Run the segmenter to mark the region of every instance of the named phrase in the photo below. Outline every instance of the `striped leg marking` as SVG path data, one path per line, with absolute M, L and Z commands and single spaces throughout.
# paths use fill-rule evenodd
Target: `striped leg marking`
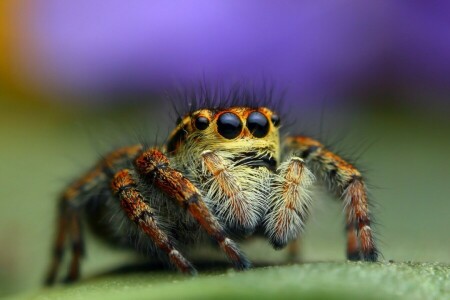
M 375 245 L 371 225 L 367 193 L 366 187 L 361 174 L 355 167 L 327 149 L 319 142 L 308 137 L 302 136 L 288 138 L 286 146 L 305 160 L 307 164 L 312 166 L 313 173 L 327 183 L 329 189 L 333 194 L 342 199 L 345 208 L 346 214 L 347 248 L 347 257 L 351 260 L 357 260 L 362 259 L 368 261 L 377 261 L 378 257 L 378 251 Z
M 214 216 L 209 210 L 196 187 L 186 178 L 179 172 L 169 167 L 169 161 L 167 157 L 157 149 L 151 149 L 144 152 L 136 159 L 135 164 L 139 173 L 147 177 L 148 182 L 153 184 L 172 199 L 187 210 L 207 233 L 212 238 L 216 241 L 232 263 L 235 269 L 241 270 L 249 268 L 250 264 L 246 258 L 234 242 L 226 236 L 221 226 Z
M 186 258 L 174 247 L 166 233 L 162 230 L 155 219 L 151 208 L 144 200 L 143 196 L 138 190 L 130 170 L 125 169 L 118 172 L 114 177 L 111 184 L 112 190 L 118 196 L 122 208 L 130 219 L 151 239 L 158 248 L 167 254 L 172 264 L 182 273 L 187 273 L 192 275 L 196 274 L 196 270 Z

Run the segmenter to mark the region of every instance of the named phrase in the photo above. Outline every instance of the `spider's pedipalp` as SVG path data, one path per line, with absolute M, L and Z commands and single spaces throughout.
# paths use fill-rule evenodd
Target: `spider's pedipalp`
M 261 187 L 264 180 L 264 172 L 258 173 L 238 170 L 246 167 L 237 164 L 228 159 L 225 154 L 219 155 L 215 151 L 208 150 L 201 153 L 202 161 L 202 170 L 204 177 L 209 178 L 202 188 L 207 191 L 207 197 L 216 209 L 218 217 L 229 226 L 233 228 L 238 228 L 248 234 L 252 232 L 259 223 L 266 209 L 266 202 L 267 195 L 263 193 Z
M 274 179 L 272 183 L 270 198 L 270 205 L 269 212 L 266 216 L 264 221 L 265 231 L 272 245 L 277 249 L 282 248 L 290 241 L 294 240 L 304 228 L 305 220 L 309 213 L 310 199 L 309 190 L 315 178 L 305 165 L 302 159 L 297 157 L 293 157 L 287 161 L 281 164 L 278 169 L 279 173 Z
M 311 138 L 303 136 L 298 136 L 294 137 L 289 137 L 286 141 L 286 146 L 290 151 L 294 152 L 304 159 L 308 165 L 311 165 L 313 172 L 327 184 L 330 191 L 335 195 L 343 200 L 346 216 L 347 246 L 347 258 L 350 260 L 358 260 L 362 256 L 363 260 L 370 261 L 377 261 L 378 257 L 378 252 L 374 240 L 371 225 L 368 200 L 366 187 L 361 174 L 355 167 L 337 155 L 328 150 L 319 142 Z

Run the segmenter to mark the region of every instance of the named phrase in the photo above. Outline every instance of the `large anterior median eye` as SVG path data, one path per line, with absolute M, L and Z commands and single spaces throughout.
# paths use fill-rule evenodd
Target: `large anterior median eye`
M 218 118 L 217 122 L 218 130 L 219 134 L 228 139 L 232 139 L 235 138 L 241 133 L 242 129 L 242 123 L 239 118 L 235 114 L 231 113 L 224 113 Z
M 261 138 L 265 136 L 266 136 L 269 130 L 269 122 L 265 115 L 259 112 L 253 112 L 248 116 L 247 123 L 247 127 L 254 137 Z

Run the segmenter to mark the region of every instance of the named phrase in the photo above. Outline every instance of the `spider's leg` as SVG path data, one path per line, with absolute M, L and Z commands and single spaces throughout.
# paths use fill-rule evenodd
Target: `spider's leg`
M 154 216 L 153 210 L 145 201 L 143 196 L 137 188 L 137 184 L 132 175 L 132 171 L 125 169 L 116 173 L 112 181 L 111 186 L 113 193 L 117 195 L 121 202 L 121 206 L 130 220 L 131 220 L 151 239 L 158 248 L 167 254 L 172 264 L 180 271 L 183 273 L 197 274 L 195 268 L 182 255 L 174 246 L 165 232 L 161 228 Z
M 70 240 L 72 255 L 69 271 L 65 281 L 74 281 L 78 279 L 79 275 L 79 268 L 80 260 L 84 253 L 84 240 L 83 240 L 80 222 L 80 206 L 78 204 L 82 197 L 80 197 L 86 186 L 97 183 L 103 175 L 100 168 L 96 167 L 74 183 L 65 191 L 60 199 L 59 204 L 57 231 L 56 237 L 54 242 L 53 255 L 52 261 L 45 282 L 46 286 L 54 283 L 65 251 L 67 238 Z
M 53 257 L 46 277 L 45 284 L 50 285 L 54 283 L 65 251 L 67 239 L 69 239 L 71 244 L 72 254 L 70 266 L 66 281 L 74 281 L 78 279 L 80 271 L 80 260 L 84 253 L 84 240 L 82 234 L 80 215 L 83 207 L 89 198 L 89 192 L 99 186 L 107 177 L 106 171 L 119 161 L 135 156 L 141 150 L 141 146 L 137 145 L 118 149 L 107 156 L 103 159 L 92 169 L 79 179 L 72 183 L 65 191 L 62 195 L 59 201 L 59 207 L 57 221 L 57 232 L 53 247 Z
M 273 246 L 278 249 L 283 248 L 289 242 L 297 238 L 304 227 L 305 220 L 309 213 L 310 199 L 308 192 L 308 188 L 312 185 L 314 177 L 308 169 L 301 158 L 295 157 L 291 157 L 288 161 L 281 164 L 278 169 L 278 174 L 274 177 L 271 188 L 269 212 L 267 214 L 264 221 L 265 232 Z
M 346 224 L 347 248 L 347 258 L 348 260 L 357 261 L 361 259 L 360 252 L 361 250 L 358 238 L 357 226 L 355 221 L 351 221 L 352 218 L 349 216 L 350 212 L 350 208 L 346 208 Z
M 61 206 L 57 222 L 57 231 L 53 247 L 52 259 L 51 264 L 46 277 L 45 281 L 45 285 L 52 285 L 55 281 L 64 252 L 65 248 L 65 244 L 67 233 L 67 217 L 64 209 Z
M 149 149 L 141 154 L 135 161 L 136 167 L 139 173 L 145 177 L 151 183 L 188 211 L 211 238 L 215 240 L 233 264 L 234 268 L 239 270 L 248 268 L 250 264 L 244 255 L 238 248 L 234 241 L 226 236 L 222 227 L 215 217 L 209 210 L 198 190 L 191 182 L 179 172 L 169 166 L 169 160 L 163 153 L 156 149 Z
M 312 167 L 313 172 L 325 182 L 328 183 L 328 187 L 331 192 L 342 199 L 344 203 L 346 215 L 347 245 L 347 258 L 353 260 L 359 260 L 361 254 L 363 260 L 370 261 L 377 261 L 378 257 L 378 251 L 375 244 L 371 227 L 368 198 L 365 184 L 362 175 L 355 167 L 327 149 L 319 142 L 311 138 L 303 136 L 289 137 L 286 142 L 287 148 L 304 159 L 306 163 Z

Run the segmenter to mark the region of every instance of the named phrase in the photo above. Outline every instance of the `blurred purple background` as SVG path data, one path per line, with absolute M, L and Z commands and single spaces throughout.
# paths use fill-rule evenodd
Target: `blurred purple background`
M 255 82 L 268 79 L 287 91 L 289 101 L 320 102 L 325 98 L 335 99 L 349 97 L 375 97 L 386 92 L 409 102 L 424 99 L 440 101 L 449 97 L 450 85 L 450 1 L 361 1 L 351 0 L 329 1 L 118 1 L 81 0 L 75 1 L 41 0 L 34 4 L 26 24 L 34 37 L 33 54 L 39 60 L 29 64 L 29 69 L 38 85 L 60 91 L 75 93 L 113 93 L 119 91 L 135 91 L 157 93 L 176 84 L 196 82 L 204 77 L 211 81 L 234 82 L 244 80 Z M 109 97 L 97 97 L 98 101 L 107 101 Z
M 274 82 L 280 90 L 286 90 L 287 107 L 292 111 L 283 121 L 287 133 L 311 134 L 366 169 L 373 197 L 379 206 L 380 231 L 386 260 L 409 261 L 450 262 L 448 234 L 450 143 L 450 1 L 382 0 L 365 1 L 349 0 L 270 1 L 240 0 L 206 1 L 119 0 L 0 0 L 0 162 L 0 295 L 38 288 L 50 257 L 55 201 L 64 186 L 94 164 L 101 154 L 117 146 L 143 140 L 162 141 L 174 126 L 177 115 L 158 100 L 174 86 L 197 84 L 204 79 L 212 84 L 241 82 L 258 85 L 265 81 Z M 343 244 L 339 242 L 342 222 L 337 210 L 324 206 L 316 212 L 324 214 L 311 222 L 317 229 L 309 232 L 312 243 L 305 242 L 305 261 L 343 260 Z M 87 271 L 106 270 L 126 261 L 107 250 L 89 243 Z M 261 247 L 261 257 L 270 259 L 265 248 Z

